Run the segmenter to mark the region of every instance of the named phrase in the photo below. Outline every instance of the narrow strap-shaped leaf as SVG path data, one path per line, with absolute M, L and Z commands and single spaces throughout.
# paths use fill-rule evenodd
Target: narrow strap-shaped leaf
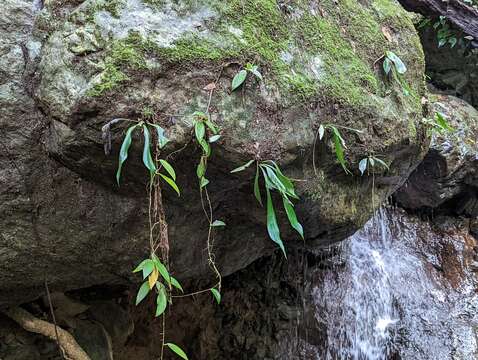
M 346 173 L 350 173 L 346 165 L 346 161 L 344 156 L 343 145 L 340 135 L 338 134 L 334 131 L 333 136 L 336 156 L 339 162 Z
M 221 135 L 214 135 L 210 137 L 208 141 L 210 142 L 208 143 L 213 143 L 217 141 L 221 138 Z
M 173 179 L 172 179 L 165 175 L 161 173 L 158 174 L 175 190 L 178 195 L 179 196 L 180 196 L 180 192 L 179 188 Z
M 155 316 L 157 317 L 163 314 L 166 309 L 167 305 L 167 300 L 166 291 L 164 287 L 164 286 L 161 285 L 159 291 L 158 289 L 158 294 L 156 302 L 157 304 Z
M 295 188 L 293 182 L 286 176 L 282 173 L 278 165 L 273 161 L 268 161 L 274 166 L 276 175 L 284 186 L 285 186 L 288 195 L 296 199 L 299 199 L 298 195 L 295 192 Z
M 325 131 L 325 127 L 321 124 L 319 127 L 319 140 L 322 140 L 323 136 L 324 138 Z
M 195 135 L 198 142 L 200 142 L 204 139 L 205 133 L 205 126 L 203 121 L 196 121 L 195 126 Z
M 186 360 L 188 360 L 188 358 L 185 352 L 178 346 L 173 343 L 165 343 L 165 346 L 168 346 L 170 349 L 172 351 L 177 355 L 183 359 Z
M 172 287 L 173 286 L 179 290 L 183 293 L 184 293 L 184 291 L 181 285 L 178 280 L 171 276 L 170 278 L 171 282 Z
M 295 211 L 291 202 L 288 198 L 283 196 L 282 198 L 283 200 L 284 209 L 285 209 L 288 219 L 292 227 L 299 233 L 302 238 L 303 240 L 304 238 L 303 228 L 302 226 L 299 222 L 296 215 Z
M 212 288 L 211 291 L 213 296 L 218 304 L 220 304 L 221 300 L 221 295 L 219 291 L 215 288 Z
M 249 161 L 243 165 L 240 166 L 232 170 L 230 173 L 234 173 L 243 171 L 249 167 L 255 160 L 251 160 Z
M 269 179 L 272 183 L 276 189 L 282 193 L 287 193 L 287 190 L 285 186 L 280 180 L 277 176 L 273 168 L 269 167 L 270 166 L 265 166 L 262 163 L 261 166 L 264 166 L 265 169 L 268 175 Z
M 148 280 L 141 285 L 141 286 L 137 294 L 136 301 L 135 305 L 136 304 L 137 305 L 147 296 L 150 291 Z
M 159 160 L 161 164 L 165 169 L 174 181 L 176 181 L 176 174 L 174 169 L 166 160 L 162 159 Z
M 217 134 L 218 132 L 217 126 L 210 120 L 208 118 L 204 121 L 206 125 L 213 133 L 213 134 Z
M 284 245 L 280 236 L 280 233 L 275 213 L 269 188 L 266 188 L 267 200 L 267 227 L 268 233 L 271 239 L 280 247 L 283 252 L 285 257 L 287 257 L 285 250 Z
M 127 130 L 120 150 L 119 157 L 119 161 L 116 176 L 117 182 L 119 186 L 120 182 L 122 167 L 124 163 L 127 159 L 128 157 L 128 153 L 130 146 L 132 142 L 132 132 L 139 126 L 138 124 L 130 127 Z
M 254 183 L 254 194 L 257 200 L 260 204 L 262 206 L 263 206 L 262 201 L 262 199 L 259 184 L 259 166 L 257 165 L 256 173 Z
M 168 284 L 169 285 L 171 285 L 171 277 L 165 265 L 156 257 L 154 262 L 155 268 L 156 268 L 163 278 Z
M 232 84 L 232 91 L 234 91 L 243 84 L 246 79 L 247 75 L 247 71 L 246 70 L 242 70 L 238 72 L 233 79 Z
M 156 171 L 156 167 L 152 158 L 150 146 L 150 134 L 149 130 L 147 126 L 143 126 L 144 141 L 143 158 L 143 162 L 146 167 L 150 172 L 153 175 Z
M 133 273 L 135 273 L 141 271 L 142 271 L 146 264 L 149 259 L 146 259 L 142 261 L 133 271 Z

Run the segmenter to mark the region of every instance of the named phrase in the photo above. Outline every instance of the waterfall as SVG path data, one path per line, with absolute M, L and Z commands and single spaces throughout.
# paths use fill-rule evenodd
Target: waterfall
M 319 278 L 312 291 L 316 319 L 327 331 L 316 359 L 325 360 L 449 359 L 476 359 L 478 319 L 478 301 L 474 291 L 477 279 L 455 263 L 457 273 L 460 268 L 463 273 L 459 285 L 450 283 L 450 279 L 445 279 L 444 256 L 436 251 L 444 248 L 462 262 L 466 245 L 460 235 L 451 236 L 435 232 L 428 224 L 411 219 L 399 211 L 381 209 L 366 226 L 348 239 L 341 246 L 340 257 L 331 268 L 319 271 Z

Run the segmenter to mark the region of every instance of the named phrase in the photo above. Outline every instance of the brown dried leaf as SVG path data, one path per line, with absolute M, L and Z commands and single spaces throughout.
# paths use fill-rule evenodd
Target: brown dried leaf
M 393 37 L 391 31 L 388 27 L 382 25 L 381 30 L 386 39 L 390 42 L 394 41 L 393 40 Z
M 216 88 L 216 84 L 214 83 L 210 83 L 204 87 L 203 90 L 210 91 L 214 90 Z

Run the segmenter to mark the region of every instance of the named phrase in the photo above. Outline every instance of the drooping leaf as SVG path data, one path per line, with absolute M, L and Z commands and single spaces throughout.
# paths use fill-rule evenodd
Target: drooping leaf
M 271 239 L 280 247 L 283 252 L 285 257 L 287 258 L 285 250 L 280 234 L 279 228 L 278 226 L 270 191 L 267 187 L 266 189 L 267 201 L 267 227 L 268 233 Z
M 450 126 L 444 114 L 440 113 L 441 112 L 436 112 L 435 114 L 435 118 L 438 125 L 445 131 L 451 132 L 455 129 L 451 126 Z
M 247 71 L 246 70 L 242 70 L 238 72 L 233 79 L 232 84 L 232 91 L 234 91 L 243 84 L 246 79 L 247 75 Z
M 222 221 L 220 220 L 215 220 L 211 225 L 213 227 L 222 227 L 227 225 Z
M 209 184 L 209 180 L 207 178 L 203 177 L 200 180 L 200 187 L 201 189 L 208 185 Z
M 218 132 L 218 130 L 215 124 L 207 118 L 205 121 L 206 126 L 214 133 L 212 134 L 217 134 Z
M 277 164 L 273 161 L 268 162 L 272 163 L 275 169 L 275 172 L 277 176 L 281 182 L 285 187 L 288 195 L 296 199 L 299 199 L 295 192 L 295 188 L 293 183 L 288 177 L 284 175 Z
M 156 124 L 150 124 L 155 127 L 157 135 L 158 140 L 158 144 L 161 150 L 169 141 L 165 134 L 165 130 L 160 126 Z
M 203 159 L 202 157 L 197 167 L 196 172 L 198 178 L 200 179 L 204 177 L 206 171 L 205 164 Z
M 361 173 L 362 177 L 365 171 L 366 171 L 368 160 L 368 158 L 366 158 L 362 159 L 359 163 L 359 169 Z
M 156 257 L 154 263 L 155 267 L 161 275 L 164 280 L 169 284 L 167 285 L 171 285 L 171 277 L 165 265 Z
M 145 266 L 149 259 L 146 259 L 142 261 L 133 271 L 133 273 L 135 273 L 143 270 L 144 266 Z
M 143 162 L 146 167 L 150 172 L 153 175 L 156 171 L 156 167 L 154 162 L 152 158 L 150 146 L 150 134 L 149 130 L 147 126 L 143 126 L 144 141 L 143 158 Z
M 201 146 L 205 155 L 208 157 L 209 157 L 211 153 L 211 149 L 209 143 L 204 139 L 202 139 L 199 143 Z
M 173 179 L 172 179 L 165 175 L 161 173 L 159 173 L 160 176 L 175 190 L 178 195 L 179 196 L 180 196 L 180 192 L 179 188 Z
M 165 160 L 161 159 L 159 160 L 161 164 L 165 169 L 173 180 L 176 181 L 176 174 L 174 168 Z
M 179 290 L 183 293 L 184 293 L 184 291 L 181 285 L 178 280 L 171 276 L 170 278 L 171 282 L 172 287 L 173 286 Z
M 196 121 L 195 126 L 195 135 L 198 142 L 200 142 L 203 140 L 205 133 L 205 126 L 203 121 Z
M 209 138 L 209 143 L 213 143 L 217 141 L 221 138 L 221 135 L 214 135 Z
M 277 176 L 276 173 L 272 167 L 268 166 L 264 164 L 259 165 L 267 172 L 268 178 L 271 183 L 272 183 L 273 187 L 282 193 L 287 193 L 287 190 L 285 186 L 280 180 Z
M 167 305 L 167 300 L 166 291 L 164 287 L 164 286 L 161 285 L 158 294 L 156 302 L 157 303 L 155 316 L 157 317 L 163 314 L 166 309 Z
M 159 273 L 157 269 L 155 267 L 151 273 L 148 278 L 148 282 L 150 289 L 153 289 L 158 279 L 159 275 Z
M 379 164 L 384 168 L 388 170 L 389 170 L 389 167 L 383 160 L 376 158 L 375 157 L 375 161 Z
M 213 296 L 218 304 L 220 304 L 221 300 L 221 295 L 219 291 L 215 288 L 212 288 L 211 291 Z
M 407 70 L 406 66 L 405 65 L 401 59 L 394 53 L 390 51 L 387 51 L 386 55 L 394 64 L 396 69 L 399 74 L 404 74 Z
M 130 126 L 126 132 L 120 151 L 119 158 L 119 162 L 117 170 L 116 177 L 118 185 L 120 184 L 121 173 L 122 167 L 124 163 L 127 159 L 128 157 L 128 153 L 132 140 L 132 132 L 139 126 L 137 123 L 137 125 Z
M 259 184 L 259 168 L 257 167 L 254 183 L 254 194 L 257 200 L 260 204 L 262 206 L 263 206 L 262 201 L 260 189 Z
M 188 360 L 188 358 L 185 352 L 178 346 L 172 343 L 165 343 L 165 346 L 168 346 L 170 349 L 172 351 L 177 355 L 183 359 L 186 360 Z
M 343 140 L 340 135 L 339 131 L 334 127 L 332 128 L 333 132 L 334 146 L 337 159 L 343 168 L 346 173 L 350 173 L 346 165 L 346 162 L 344 154 L 343 145 Z
M 147 259 L 149 260 L 146 260 L 145 265 L 144 264 L 142 271 L 143 269 L 143 279 L 145 279 L 150 275 L 154 268 L 154 264 L 152 260 L 151 259 Z
M 249 167 L 255 160 L 251 160 L 249 161 L 245 164 L 241 166 L 236 168 L 229 173 L 234 173 L 243 171 Z
M 370 157 L 369 160 L 369 164 L 370 162 L 371 167 L 375 167 L 375 159 L 374 157 Z
M 141 286 L 137 294 L 136 300 L 135 304 L 137 305 L 147 296 L 150 291 L 148 280 L 141 285 Z
M 391 60 L 387 57 L 386 56 L 383 62 L 383 69 L 386 75 L 387 73 L 387 76 L 390 72 L 392 64 Z
M 285 209 L 288 219 L 292 227 L 299 233 L 302 238 L 303 240 L 304 238 L 303 228 L 302 226 L 299 222 L 296 215 L 295 211 L 291 202 L 287 197 L 284 196 L 282 197 L 283 201 L 284 209 Z

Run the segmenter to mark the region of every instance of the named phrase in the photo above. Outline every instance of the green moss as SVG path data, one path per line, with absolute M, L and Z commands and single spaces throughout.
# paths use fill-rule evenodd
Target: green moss
M 130 78 L 125 74 L 119 70 L 112 64 L 106 64 L 105 69 L 101 75 L 101 81 L 93 86 L 87 93 L 87 96 L 95 97 L 100 96 L 109 91 L 113 89 L 118 85 L 123 82 Z

